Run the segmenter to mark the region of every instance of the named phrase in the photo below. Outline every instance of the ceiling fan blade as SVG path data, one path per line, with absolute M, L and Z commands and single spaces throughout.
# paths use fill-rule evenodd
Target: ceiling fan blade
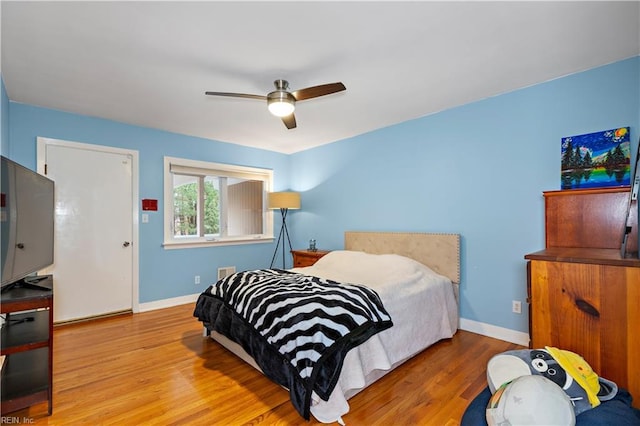
M 204 93 L 207 95 L 220 96 L 233 97 L 248 98 L 262 100 L 267 100 L 267 97 L 262 95 L 246 94 L 239 93 L 219 92 L 214 92 L 208 91 Z
M 281 118 L 283 122 L 288 129 L 292 129 L 297 127 L 296 122 L 295 116 L 293 113 L 289 115 L 282 117 Z
M 298 101 L 314 98 L 338 92 L 346 90 L 346 88 L 342 82 L 333 83 L 315 86 L 310 87 L 298 90 L 291 93 L 294 98 Z

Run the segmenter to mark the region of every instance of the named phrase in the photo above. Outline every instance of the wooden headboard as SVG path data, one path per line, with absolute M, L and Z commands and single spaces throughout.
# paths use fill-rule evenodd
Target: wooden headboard
M 438 273 L 447 277 L 455 284 L 460 284 L 460 234 L 420 233 L 370 232 L 346 231 L 345 236 L 345 250 L 360 251 L 373 254 L 398 254 L 415 260 L 429 267 Z

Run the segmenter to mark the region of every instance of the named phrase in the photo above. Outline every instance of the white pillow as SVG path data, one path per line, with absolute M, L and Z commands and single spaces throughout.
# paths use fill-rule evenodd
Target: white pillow
M 394 254 L 370 254 L 357 251 L 337 250 L 329 253 L 318 260 L 306 273 L 322 276 L 339 281 L 343 280 L 371 285 L 378 283 L 382 284 L 392 281 L 403 281 L 407 279 L 414 279 L 420 275 L 429 275 L 436 274 L 430 268 L 416 261 L 406 257 Z

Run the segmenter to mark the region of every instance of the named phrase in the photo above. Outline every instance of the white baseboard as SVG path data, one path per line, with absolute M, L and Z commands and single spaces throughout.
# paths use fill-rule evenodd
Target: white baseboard
M 194 294 L 188 295 L 172 298 L 155 301 L 152 302 L 140 303 L 138 312 L 143 312 L 160 309 L 191 303 L 195 302 L 200 294 L 199 292 Z
M 509 329 L 488 324 L 466 319 L 460 317 L 459 326 L 460 329 L 489 337 L 498 339 L 524 346 L 529 346 L 529 334 Z

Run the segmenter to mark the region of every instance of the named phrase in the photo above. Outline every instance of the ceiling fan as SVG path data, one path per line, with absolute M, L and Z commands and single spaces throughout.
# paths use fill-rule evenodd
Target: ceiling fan
M 208 91 L 204 93 L 208 95 L 247 98 L 263 100 L 266 100 L 270 112 L 274 115 L 281 118 L 283 122 L 288 129 L 292 129 L 296 127 L 296 121 L 294 113 L 296 102 L 327 95 L 346 90 L 344 84 L 340 82 L 326 84 L 309 87 L 291 92 L 288 91 L 289 83 L 285 80 L 280 79 L 274 81 L 276 90 L 269 93 L 265 96 L 261 95 L 221 92 L 214 92 Z

